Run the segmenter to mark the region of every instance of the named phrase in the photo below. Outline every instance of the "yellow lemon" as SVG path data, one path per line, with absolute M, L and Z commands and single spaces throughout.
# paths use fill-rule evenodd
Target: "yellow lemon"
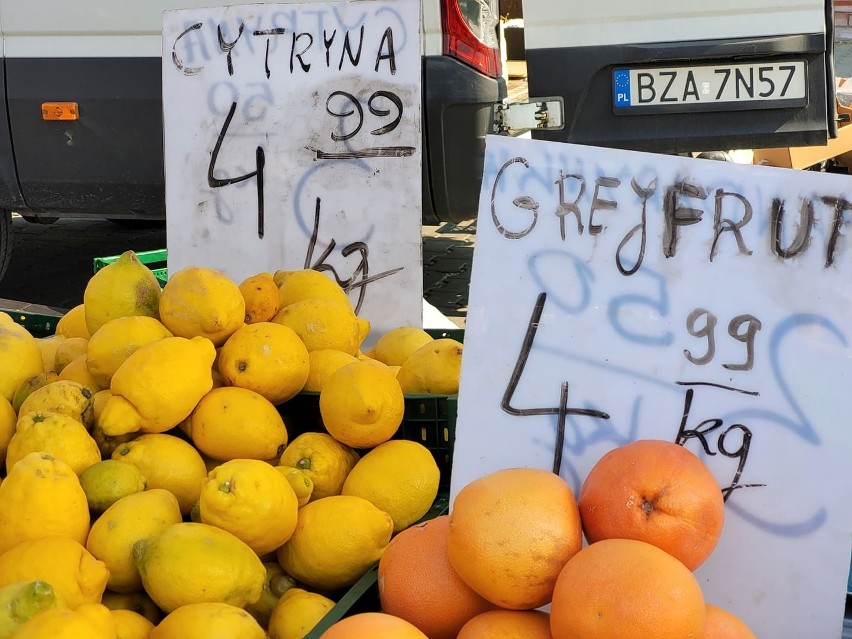
M 218 602 L 240 607 L 258 600 L 262 592 L 266 571 L 261 561 L 251 548 L 231 533 L 211 525 L 189 522 L 173 524 L 161 532 L 135 543 L 133 549 L 134 560 L 140 572 L 145 590 L 156 604 L 167 613 L 187 604 L 207 602 Z
M 411 394 L 429 394 L 452 395 L 458 393 L 460 372 L 462 359 L 463 345 L 456 340 L 448 338 L 440 338 L 432 341 L 411 354 L 402 365 L 397 374 L 397 378 L 404 393 Z
M 268 626 L 272 611 L 282 595 L 290 589 L 296 586 L 295 579 L 285 573 L 277 562 L 265 561 L 264 566 L 267 572 L 261 597 L 258 601 L 245 606 L 245 610 L 251 614 L 264 629 Z
M 154 627 L 153 623 L 141 614 L 128 610 L 110 610 L 115 625 L 116 633 L 116 639 L 149 639 L 150 634 Z
M 368 335 L 371 329 L 371 324 L 369 320 L 365 318 L 356 316 L 356 324 L 358 328 L 359 334 L 358 341 L 359 351 L 360 353 L 360 347 Z
M 9 443 L 15 433 L 17 416 L 13 407 L 5 397 L 0 396 L 0 460 L 5 465 L 6 456 Z
M 296 495 L 297 501 L 299 507 L 303 506 L 309 502 L 313 492 L 313 482 L 311 478 L 305 471 L 298 468 L 286 466 L 275 466 L 275 469 L 279 471 L 285 478 L 288 482 Z
M 6 462 L 11 467 L 28 454 L 35 452 L 43 452 L 67 463 L 78 476 L 102 459 L 99 448 L 82 423 L 66 415 L 46 411 L 24 413 L 19 417 L 15 433 L 9 443 Z
M 57 374 L 61 374 L 64 368 L 75 359 L 86 354 L 89 339 L 79 337 L 74 337 L 63 340 L 57 347 L 54 353 L 53 369 Z
M 280 310 L 280 298 L 278 288 L 274 281 L 272 274 L 264 272 L 248 277 L 239 284 L 239 288 L 245 303 L 245 323 L 250 324 L 269 321 Z
M 90 334 L 86 324 L 85 311 L 84 304 L 81 303 L 71 309 L 59 319 L 55 328 L 55 334 L 64 338 L 79 337 L 88 339 Z
M 272 612 L 268 626 L 269 639 L 303 639 L 335 605 L 334 601 L 320 594 L 310 592 L 300 588 L 292 588 L 282 595 Z
M 118 593 L 106 590 L 102 598 L 102 604 L 111 610 L 129 610 L 141 615 L 147 619 L 153 624 L 157 624 L 163 617 L 162 612 L 144 591 L 140 591 L 132 593 Z
M 145 316 L 128 316 L 114 319 L 102 326 L 89 340 L 86 353 L 88 371 L 101 388 L 108 388 L 113 375 L 127 358 L 140 347 L 155 341 L 174 336 L 157 318 Z
M 350 363 L 357 361 L 355 357 L 341 351 L 330 349 L 320 349 L 309 352 L 309 373 L 303 389 L 304 391 L 315 392 L 320 392 L 324 386 L 328 378 L 337 370 Z
M 354 448 L 371 448 L 390 439 L 401 425 L 404 413 L 404 396 L 399 384 L 390 369 L 380 364 L 359 361 L 340 368 L 330 376 L 320 394 L 319 405 L 323 423 L 330 434 L 339 441 Z
M 370 357 L 390 366 L 401 366 L 410 355 L 420 348 L 433 341 L 433 337 L 421 328 L 410 326 L 401 326 L 390 330 L 379 338 L 373 347 L 367 354 Z
M 94 394 L 92 399 L 93 417 L 94 424 L 97 425 L 105 405 L 108 400 L 112 395 L 111 391 L 107 388 L 100 391 Z
M 160 285 L 152 271 L 140 262 L 134 251 L 126 251 L 117 260 L 98 271 L 87 282 L 83 297 L 84 312 L 86 325 L 90 335 L 94 335 L 99 328 L 115 318 L 129 316 L 141 316 L 157 317 L 161 292 Z
M 70 538 L 84 544 L 89 531 L 90 516 L 85 494 L 76 475 L 69 465 L 43 452 L 36 452 L 28 455 L 8 469 L 8 475 L 0 485 L 0 554 L 26 540 L 58 536 Z
M 0 555 L 0 586 L 22 581 L 43 580 L 50 584 L 61 599 L 70 608 L 75 608 L 83 604 L 99 602 L 105 589 L 109 573 L 105 564 L 90 553 L 77 541 L 61 537 L 52 537 L 25 541 Z
M 24 400 L 35 391 L 48 384 L 59 380 L 59 376 L 55 373 L 51 371 L 38 374 L 29 378 L 22 383 L 15 392 L 12 399 L 12 406 L 16 412 L 19 412 Z
M 146 490 L 146 481 L 144 476 L 136 466 L 111 459 L 107 459 L 98 462 L 86 469 L 80 476 L 80 484 L 86 494 L 90 509 L 95 512 L 101 513 L 123 497 Z
M 5 362 L 0 368 L 0 395 L 9 401 L 13 399 L 14 394 L 20 385 L 26 380 L 44 371 L 41 352 L 36 339 L 23 327 L 11 321 L 0 322 L 0 362 Z
M 354 466 L 358 459 L 357 453 L 347 446 L 339 442 L 326 433 L 309 432 L 298 436 L 287 446 L 279 461 L 280 466 L 297 468 L 305 473 L 314 484 L 310 499 L 314 500 L 333 495 L 339 495 L 347 475 Z
M 87 364 L 87 357 L 84 353 L 76 357 L 67 364 L 58 375 L 58 379 L 75 381 L 87 388 L 94 394 L 105 388 L 92 376 Z
M 223 463 L 211 472 L 203 484 L 199 500 L 201 521 L 229 531 L 248 545 L 260 556 L 276 549 L 289 539 L 296 525 L 298 506 L 296 495 L 285 477 L 272 466 L 262 461 L 247 459 L 237 459 Z
M 311 502 L 300 509 L 296 528 L 290 540 L 277 550 L 277 557 L 284 570 L 298 581 L 316 589 L 329 591 L 351 585 L 367 571 L 381 556 L 393 533 L 393 522 L 390 516 L 363 498 L 339 495 L 324 498 Z
M 381 510 L 390 514 L 394 522 L 394 532 L 399 532 L 422 518 L 429 510 L 437 495 L 440 481 L 440 471 L 429 449 L 416 442 L 405 440 L 392 440 L 378 446 L 363 456 L 348 475 L 341 494 L 358 496 L 368 500 Z
M 20 626 L 36 615 L 49 609 L 64 607 L 64 604 L 55 592 L 52 586 L 43 580 L 17 582 L 0 587 L 0 639 L 11 639 Z
M 55 373 L 54 364 L 56 351 L 61 343 L 67 338 L 63 335 L 55 334 L 54 335 L 43 337 L 36 340 L 42 355 L 43 367 L 45 372 Z
M 109 459 L 116 448 L 120 445 L 130 441 L 142 435 L 142 431 L 138 431 L 121 435 L 111 436 L 105 434 L 100 426 L 100 417 L 107 402 L 112 396 L 110 389 L 105 389 L 96 393 L 92 398 L 93 406 L 94 426 L 92 429 L 92 436 L 98 444 L 103 459 Z
M 216 351 L 209 339 L 201 337 L 186 339 L 182 337 L 168 337 L 142 346 L 132 353 L 121 365 L 113 376 L 110 388 L 112 395 L 104 406 L 99 424 L 105 434 L 113 436 L 141 430 L 148 433 L 160 433 L 175 427 L 190 414 L 197 403 L 212 387 L 211 367 Z
M 35 390 L 27 396 L 21 405 L 18 412 L 22 415 L 32 412 L 54 412 L 63 414 L 73 418 L 83 424 L 87 429 L 91 429 L 94 423 L 93 400 L 93 392 L 78 382 L 71 380 L 58 380 L 49 383 Z
M 233 605 L 212 602 L 210 603 L 196 603 L 185 605 L 166 616 L 151 632 L 150 639 L 266 639 L 266 633 L 254 618 L 244 610 Z
M 222 345 L 231 334 L 245 323 L 245 303 L 238 285 L 218 270 L 201 267 L 187 267 L 171 275 L 163 290 L 160 302 L 160 316 L 163 323 L 174 335 L 189 338 L 197 336 L 207 337 L 216 346 Z
M 85 546 L 92 555 L 104 562 L 109 571 L 107 586 L 112 592 L 131 593 L 142 589 L 142 581 L 132 555 L 133 544 L 161 532 L 171 525 L 183 521 L 177 499 L 166 490 L 156 488 L 123 496 L 113 504 L 93 523 Z
M 199 497 L 203 480 L 207 477 L 206 465 L 197 450 L 190 444 L 176 436 L 165 434 L 147 434 L 121 445 L 114 450 L 112 459 L 136 465 L 146 479 L 148 489 L 161 488 L 169 491 L 177 498 L 182 514 L 187 515 Z
M 214 367 L 211 372 L 213 384 L 213 388 L 219 388 L 225 386 L 226 384 L 224 379 L 214 364 Z
M 212 459 L 223 461 L 240 458 L 274 461 L 280 457 L 288 442 L 288 433 L 283 419 L 273 404 L 254 391 L 237 387 L 214 388 L 202 398 L 194 409 L 188 422 L 190 436 L 197 449 Z
M 193 506 L 190 512 L 189 517 L 189 521 L 196 523 L 204 523 L 201 521 L 200 508 L 200 502 L 196 502 Z
M 272 322 L 261 322 L 243 326 L 234 332 L 220 349 L 218 370 L 227 384 L 252 390 L 260 394 L 275 405 L 290 399 L 302 390 L 309 373 L 308 351 L 301 339 L 292 329 Z
M 224 462 L 211 458 L 201 453 L 201 456 L 205 464 L 207 475 Z
M 110 436 L 105 434 L 100 427 L 96 425 L 92 431 L 92 437 L 96 442 L 101 453 L 102 459 L 110 459 L 116 448 L 143 435 L 141 432 L 137 432 L 116 436 Z
M 309 298 L 284 306 L 275 316 L 272 321 L 290 328 L 295 331 L 309 351 L 321 349 L 337 349 L 354 356 L 360 344 L 360 331 L 355 314 L 348 302 L 333 299 Z
M 321 272 L 310 269 L 288 271 L 280 270 L 275 272 L 273 278 L 278 287 L 281 308 L 306 299 L 315 298 L 329 299 L 344 302 L 351 307 L 351 303 L 346 293 L 332 277 Z
M 109 610 L 104 606 L 98 603 L 89 603 L 81 606 L 74 610 L 63 608 L 52 609 L 35 616 L 23 625 L 15 635 L 15 639 L 79 639 L 117 639 L 115 624 Z

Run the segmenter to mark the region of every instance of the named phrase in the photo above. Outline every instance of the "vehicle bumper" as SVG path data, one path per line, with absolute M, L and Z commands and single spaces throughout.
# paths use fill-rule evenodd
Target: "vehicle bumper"
M 611 46 L 568 47 L 552 49 L 532 49 L 527 51 L 529 95 L 537 97 L 560 96 L 564 98 L 566 127 L 561 131 L 533 132 L 534 138 L 663 153 L 798 146 L 824 145 L 835 132 L 833 78 L 827 83 L 828 66 L 825 34 L 798 35 L 719 41 L 676 42 Z M 805 59 L 808 76 L 808 103 L 805 107 L 632 115 L 617 115 L 613 107 L 612 72 L 614 68 L 646 65 L 665 66 L 789 59 Z

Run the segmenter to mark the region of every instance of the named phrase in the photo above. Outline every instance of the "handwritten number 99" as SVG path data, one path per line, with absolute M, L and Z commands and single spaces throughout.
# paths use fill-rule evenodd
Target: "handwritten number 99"
M 716 347 L 715 329 L 718 321 L 716 316 L 706 309 L 698 308 L 690 313 L 686 321 L 686 327 L 689 334 L 695 337 L 706 339 L 707 343 L 705 353 L 699 356 L 695 355 L 688 349 L 684 349 L 685 356 L 692 363 L 698 365 L 705 365 L 712 361 L 715 355 Z M 757 331 L 761 329 L 762 325 L 759 319 L 750 314 L 736 315 L 728 324 L 728 335 L 734 339 L 744 344 L 746 348 L 745 360 L 741 363 L 733 364 L 722 364 L 725 369 L 737 371 L 752 370 L 754 363 L 754 343 Z
M 335 91 L 329 95 L 326 104 L 326 110 L 329 114 L 342 120 L 355 116 L 356 120 L 348 133 L 339 134 L 332 132 L 330 137 L 335 141 L 347 141 L 359 133 L 364 123 L 364 110 L 358 98 L 348 92 L 340 91 Z M 386 91 L 376 91 L 367 99 L 367 107 L 371 114 L 380 118 L 391 116 L 392 112 L 390 108 L 382 108 L 382 100 L 389 102 L 395 111 L 390 122 L 369 132 L 373 135 L 383 135 L 396 129 L 402 119 L 403 109 L 402 101 L 396 94 Z M 341 121 L 341 128 L 345 124 Z M 337 101 L 333 98 L 342 98 Z

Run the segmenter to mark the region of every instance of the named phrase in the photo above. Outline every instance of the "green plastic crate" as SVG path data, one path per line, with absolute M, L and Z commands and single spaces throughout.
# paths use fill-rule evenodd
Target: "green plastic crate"
M 62 313 L 50 314 L 33 312 L 17 308 L 0 308 L 0 312 L 4 312 L 10 315 L 15 322 L 25 327 L 33 336 L 38 338 L 50 336 L 54 334 L 58 321 L 62 317 Z
M 457 407 L 457 395 L 406 395 L 403 422 L 392 439 L 404 439 L 419 442 L 431 452 L 441 473 L 440 490 L 448 490 L 449 486 L 454 444 Z M 277 407 L 286 424 L 291 441 L 297 436 L 306 432 L 326 432 L 321 420 L 319 408 L 319 392 L 304 392 Z
M 140 261 L 151 269 L 161 286 L 165 285 L 168 279 L 167 266 L 167 253 L 166 249 L 157 249 L 148 251 L 136 252 L 136 256 Z M 96 257 L 93 261 L 93 270 L 95 273 L 103 268 L 119 259 L 120 255 L 104 257 Z

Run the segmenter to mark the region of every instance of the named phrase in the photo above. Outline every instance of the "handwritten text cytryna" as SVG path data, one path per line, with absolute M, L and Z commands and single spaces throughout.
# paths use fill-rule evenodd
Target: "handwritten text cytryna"
M 396 69 L 393 26 L 387 26 L 376 41 L 366 43 L 367 54 L 362 65 L 362 54 L 365 48 L 365 25 L 362 21 L 352 29 L 334 26 L 324 26 L 327 11 L 310 10 L 317 23 L 302 31 L 298 25 L 300 15 L 298 10 L 292 9 L 256 17 L 253 28 L 246 29 L 246 22 L 238 22 L 234 36 L 226 35 L 234 28 L 234 24 L 213 21 L 207 24 L 203 21 L 193 23 L 176 37 L 171 46 L 171 59 L 176 68 L 187 75 L 194 75 L 204 70 L 204 63 L 194 67 L 184 62 L 183 55 L 208 61 L 215 57 L 227 66 L 228 74 L 234 76 L 234 58 L 247 49 L 253 62 L 262 62 L 266 77 L 270 79 L 274 73 L 308 73 L 314 64 L 343 71 L 344 66 L 355 68 L 373 66 L 373 71 L 378 71 L 381 64 L 386 63 L 393 74 Z M 261 59 L 253 55 L 258 47 L 264 51 Z M 201 38 L 187 38 L 200 30 Z
M 720 546 L 698 573 L 707 599 L 742 614 L 759 636 L 840 636 L 852 530 L 852 435 L 845 424 L 847 386 L 852 380 L 852 249 L 847 236 L 852 210 L 849 177 L 535 141 L 489 137 L 470 292 L 451 494 L 474 478 L 499 467 L 533 466 L 556 471 L 576 489 L 602 453 L 640 437 L 676 441 L 699 455 L 715 475 L 726 502 L 726 525 Z
M 163 70 L 169 261 L 171 271 L 192 264 L 216 267 L 238 280 L 264 270 L 311 268 L 326 272 L 347 289 L 358 312 L 372 321 L 375 335 L 397 324 L 419 324 L 422 310 L 422 269 L 420 256 L 421 192 L 421 158 L 419 2 L 371 0 L 252 5 L 170 11 L 164 13 Z

